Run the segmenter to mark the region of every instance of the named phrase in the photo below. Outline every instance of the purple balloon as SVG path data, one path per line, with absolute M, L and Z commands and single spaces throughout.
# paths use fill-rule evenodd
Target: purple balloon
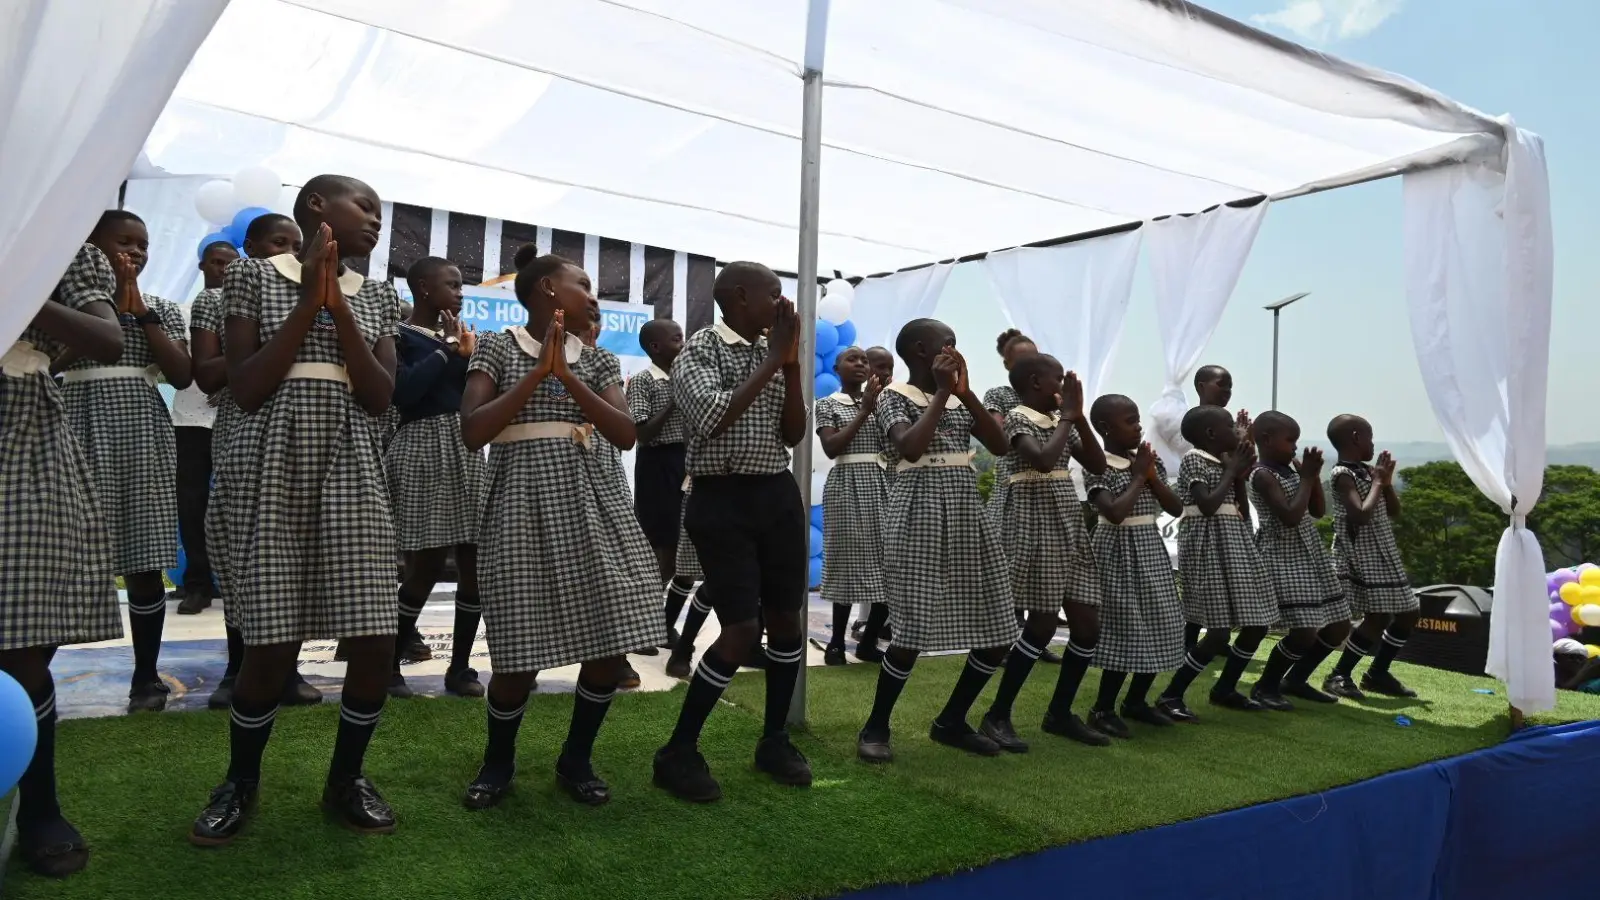
M 1575 571 L 1571 569 L 1560 569 L 1550 575 L 1549 579 L 1557 591 L 1561 585 L 1579 581 L 1579 574 Z
M 1553 618 L 1549 620 L 1552 643 L 1568 636 L 1567 626 L 1568 626 Z
M 1570 620 L 1570 607 L 1558 599 L 1550 604 L 1548 615 L 1550 619 L 1557 621 L 1566 621 Z

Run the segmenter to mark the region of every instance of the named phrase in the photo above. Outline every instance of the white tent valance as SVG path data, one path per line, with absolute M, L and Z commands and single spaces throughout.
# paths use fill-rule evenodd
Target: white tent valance
M 481 0 L 442 7 L 431 0 L 233 0 L 185 74 L 146 146 L 151 163 L 174 174 L 227 174 L 247 163 L 264 164 L 296 184 L 321 171 L 359 172 L 387 198 L 572 229 L 795 271 L 798 217 L 793 169 L 799 154 L 807 0 L 566 0 L 558 4 Z M 1285 191 L 1423 157 L 1467 134 L 1502 135 L 1495 121 L 1406 80 L 1308 51 L 1176 0 L 834 0 L 827 33 L 820 266 L 866 274 Z

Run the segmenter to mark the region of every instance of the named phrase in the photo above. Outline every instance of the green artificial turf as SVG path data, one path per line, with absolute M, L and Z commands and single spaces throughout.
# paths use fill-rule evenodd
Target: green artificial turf
M 390 703 L 368 761 L 368 773 L 397 809 L 401 829 L 390 837 L 360 837 L 325 823 L 317 804 L 337 717 L 332 706 L 281 713 L 266 760 L 262 808 L 232 848 L 198 851 L 184 841 L 189 824 L 226 766 L 226 716 L 208 712 L 72 721 L 61 725 L 59 765 L 64 806 L 94 848 L 89 870 L 60 884 L 34 878 L 15 861 L 4 883 L 7 898 L 113 898 L 135 900 L 232 897 L 311 898 L 580 898 L 682 900 L 825 897 L 876 883 L 914 881 L 1055 845 L 1140 829 L 1327 788 L 1491 745 L 1506 734 L 1506 704 L 1497 682 L 1408 666 L 1395 668 L 1423 699 L 1305 708 L 1290 714 L 1227 712 L 1196 703 L 1204 724 L 1157 730 L 1135 725 L 1135 738 L 1104 749 L 1087 748 L 1040 733 L 1037 727 L 1058 670 L 1040 665 L 1020 698 L 1014 719 L 1034 752 L 995 759 L 972 758 L 928 742 L 925 730 L 955 680 L 960 658 L 921 661 L 895 715 L 897 762 L 873 768 L 854 760 L 854 737 L 871 699 L 878 668 L 811 669 L 810 732 L 796 738 L 815 768 L 811 790 L 782 789 L 751 770 L 750 760 L 761 718 L 761 675 L 739 675 L 708 727 L 702 747 L 725 791 L 723 803 L 698 807 L 677 802 L 650 785 L 650 756 L 672 728 L 682 693 L 619 696 L 599 741 L 595 766 L 611 782 L 615 800 L 603 809 L 580 808 L 558 793 L 549 774 L 572 708 L 570 695 L 535 696 L 521 731 L 519 790 L 499 809 L 472 814 L 458 800 L 480 757 L 484 731 L 482 703 L 446 698 Z M 1600 698 L 1564 692 L 1554 721 L 1600 718 Z M 1079 696 L 1081 710 L 1098 686 L 1092 669 Z M 1191 697 L 1203 700 L 1212 675 L 1197 683 Z

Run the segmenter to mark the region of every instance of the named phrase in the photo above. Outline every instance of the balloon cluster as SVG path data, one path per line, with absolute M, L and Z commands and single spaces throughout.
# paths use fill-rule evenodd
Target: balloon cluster
M 218 179 L 206 182 L 197 189 L 195 203 L 197 213 L 206 221 L 219 229 L 201 240 L 196 254 L 203 257 L 205 248 L 217 242 L 226 242 L 241 250 L 248 227 L 258 217 L 272 211 L 267 206 L 278 201 L 283 185 L 276 173 L 264 167 L 254 166 L 239 170 L 230 181 Z
M 811 506 L 808 549 L 809 553 L 808 571 L 809 575 L 808 585 L 812 589 L 820 588 L 823 560 L 823 510 L 819 495 L 813 497 L 816 502 Z
M 827 396 L 840 391 L 840 381 L 834 371 L 834 365 L 840 352 L 854 344 L 857 336 L 857 330 L 850 318 L 853 301 L 853 286 L 847 281 L 839 279 L 826 283 L 824 297 L 817 303 L 817 314 L 815 350 L 816 358 L 814 388 L 816 398 Z
M 37 723 L 33 701 L 24 688 L 9 675 L 0 670 L 0 797 L 10 791 L 24 773 L 34 754 L 37 740 Z
M 1575 568 L 1559 569 L 1547 575 L 1550 604 L 1549 612 L 1552 641 L 1575 635 L 1586 626 L 1600 626 L 1600 567 L 1590 563 L 1585 563 Z M 1600 646 L 1586 645 L 1590 657 L 1600 656 Z

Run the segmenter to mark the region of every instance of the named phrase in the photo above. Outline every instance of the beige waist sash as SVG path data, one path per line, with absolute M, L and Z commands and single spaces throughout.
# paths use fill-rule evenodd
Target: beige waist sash
M 35 349 L 31 343 L 26 341 L 16 341 L 0 358 L 0 373 L 9 377 L 25 377 L 41 373 L 48 373 L 51 360 L 48 355 Z
M 126 366 L 107 366 L 70 370 L 64 373 L 64 383 L 69 384 L 93 381 L 126 378 L 142 379 L 154 387 L 160 376 L 160 368 L 154 364 L 146 367 Z
M 1129 527 L 1150 525 L 1154 526 L 1157 522 L 1157 517 L 1153 515 L 1141 515 L 1137 516 L 1129 516 L 1119 523 L 1110 521 L 1103 516 L 1099 517 L 1099 523 L 1103 525 L 1109 525 L 1115 527 Z
M 579 425 L 563 422 L 514 423 L 503 429 L 492 439 L 492 443 L 504 443 L 548 439 L 569 440 L 587 450 L 591 442 L 592 426 L 587 424 Z
M 962 453 L 932 454 L 925 454 L 916 461 L 900 460 L 896 466 L 896 472 L 902 472 L 918 468 L 962 467 L 970 467 L 973 454 L 970 450 Z
M 1214 515 L 1220 515 L 1236 517 L 1240 517 L 1240 513 L 1236 505 L 1232 503 L 1224 503 L 1219 506 Z M 1198 506 L 1188 505 L 1183 508 L 1182 516 L 1185 518 L 1205 517 Z
M 1009 484 L 1014 484 L 1019 482 L 1038 481 L 1070 480 L 1070 471 L 1057 469 L 1046 472 L 1039 472 L 1035 470 L 1027 470 L 1015 473 L 1007 479 Z
M 865 464 L 869 463 L 883 466 L 883 461 L 879 455 L 871 453 L 853 453 L 851 454 L 844 454 L 838 457 L 833 461 L 835 465 Z
M 346 367 L 337 364 L 323 363 L 294 363 L 283 378 L 287 380 L 321 380 L 338 382 L 348 386 L 350 382 Z

